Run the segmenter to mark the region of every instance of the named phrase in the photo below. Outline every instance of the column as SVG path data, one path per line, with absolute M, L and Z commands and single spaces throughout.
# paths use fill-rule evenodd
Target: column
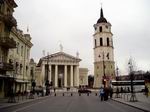
M 75 65 L 74 70 L 74 86 L 78 87 L 77 86 L 77 67 Z
M 67 87 L 67 65 L 64 65 L 64 87 Z
M 58 87 L 58 65 L 55 65 L 55 87 Z
M 42 68 L 41 77 L 41 82 L 40 82 L 42 86 L 45 86 L 44 82 L 45 74 L 45 66 L 46 65 L 42 64 Z
M 79 87 L 79 66 L 76 66 L 76 83 L 77 85 L 75 86 Z
M 71 67 L 70 72 L 70 86 L 73 87 L 73 65 L 69 66 Z
M 53 66 L 49 65 L 49 82 L 53 81 L 51 80 L 52 78 L 51 79 L 52 75 L 52 71 L 51 67 Z

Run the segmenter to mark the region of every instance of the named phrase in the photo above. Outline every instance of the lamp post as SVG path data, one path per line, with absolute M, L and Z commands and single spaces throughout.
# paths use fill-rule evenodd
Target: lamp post
M 45 84 L 46 88 L 46 95 L 49 95 L 50 91 L 49 87 L 50 85 L 50 83 L 48 79 L 49 77 L 48 78 L 49 72 L 49 53 L 47 53 L 47 59 L 46 72 L 47 70 L 46 75 L 46 80 Z
M 119 90 L 118 86 L 119 76 L 119 71 L 118 73 L 119 69 L 117 65 L 116 72 L 116 81 L 117 85 L 116 92 L 116 96 L 118 99 L 119 95 Z
M 132 60 L 130 59 L 128 64 L 129 66 L 129 72 L 131 84 L 131 94 L 130 101 L 132 102 L 136 102 L 137 100 L 136 95 L 134 91 L 134 83 L 133 85 L 134 76 L 133 67 Z
M 103 80 L 104 88 L 106 88 L 106 79 L 105 70 L 105 66 L 104 55 L 104 51 L 103 54 Z

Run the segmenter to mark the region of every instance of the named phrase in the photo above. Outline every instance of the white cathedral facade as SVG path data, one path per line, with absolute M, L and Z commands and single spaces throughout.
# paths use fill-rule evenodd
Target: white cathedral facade
M 45 83 L 47 80 L 54 85 L 51 85 L 56 88 L 76 87 L 79 87 L 79 62 L 82 60 L 78 57 L 78 53 L 76 57 L 70 55 L 65 53 L 61 50 L 61 51 L 41 58 L 36 68 L 37 68 L 36 73 L 38 76 L 37 80 L 36 78 L 37 85 L 45 86 Z
M 95 31 L 93 35 L 94 45 L 94 83 L 93 87 L 96 88 L 100 88 L 98 87 L 103 86 L 108 87 L 110 85 L 111 81 L 111 80 L 115 78 L 115 71 L 114 54 L 113 37 L 112 37 L 113 35 L 111 31 L 111 25 L 106 19 L 103 14 L 103 10 L 101 7 L 100 17 L 97 22 L 94 26 Z

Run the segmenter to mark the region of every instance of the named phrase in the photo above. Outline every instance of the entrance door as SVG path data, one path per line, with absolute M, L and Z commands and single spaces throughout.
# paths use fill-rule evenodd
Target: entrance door
M 61 88 L 62 87 L 62 83 L 61 78 L 58 78 L 58 87 Z

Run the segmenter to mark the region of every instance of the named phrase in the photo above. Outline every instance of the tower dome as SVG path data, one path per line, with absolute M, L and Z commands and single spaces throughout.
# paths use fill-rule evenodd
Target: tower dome
M 100 17 L 97 22 L 98 23 L 107 23 L 107 21 L 103 14 L 103 9 L 101 7 Z

